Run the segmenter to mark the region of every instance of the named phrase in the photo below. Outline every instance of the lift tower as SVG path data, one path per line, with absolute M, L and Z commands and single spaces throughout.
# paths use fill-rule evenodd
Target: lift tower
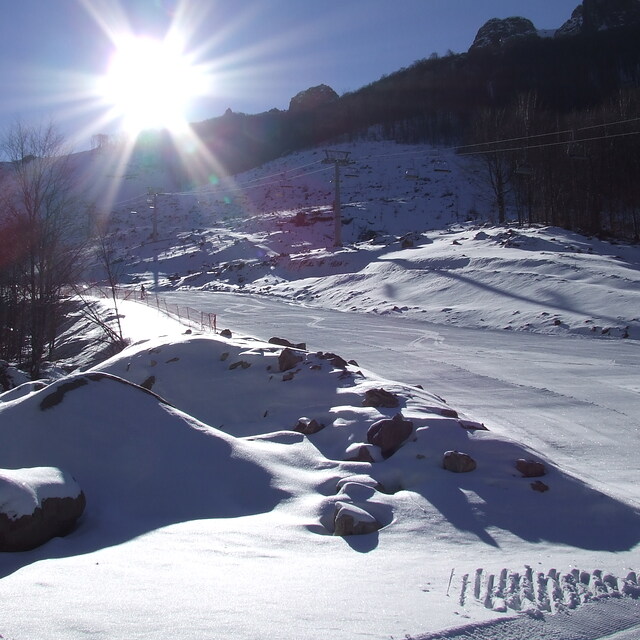
M 335 192 L 333 205 L 334 217 L 334 247 L 342 247 L 341 228 L 341 213 L 340 190 L 340 167 L 347 166 L 354 163 L 349 158 L 351 151 L 346 151 L 325 149 L 325 158 L 322 162 L 325 164 L 334 164 L 334 184 Z

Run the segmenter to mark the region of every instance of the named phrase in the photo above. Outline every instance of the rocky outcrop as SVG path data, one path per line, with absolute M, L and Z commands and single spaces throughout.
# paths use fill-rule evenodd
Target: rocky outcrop
M 519 39 L 533 37 L 539 37 L 537 30 L 533 23 L 528 19 L 521 17 L 510 17 L 503 19 L 494 18 L 490 20 L 480 28 L 469 51 L 488 48 L 499 49 L 507 44 Z
M 571 16 L 555 33 L 555 37 L 572 36 L 581 33 L 583 26 L 583 8 L 581 4 L 573 11 Z
M 582 4 L 576 7 L 571 16 L 556 32 L 556 37 L 569 36 L 600 31 L 622 27 L 640 24 L 640 0 L 583 0 Z
M 324 84 L 322 84 L 302 91 L 295 95 L 291 100 L 289 106 L 289 113 L 295 113 L 309 111 L 337 100 L 339 96 L 332 88 Z

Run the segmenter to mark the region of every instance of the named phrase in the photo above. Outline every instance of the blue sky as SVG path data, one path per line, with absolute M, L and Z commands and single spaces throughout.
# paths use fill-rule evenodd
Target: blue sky
M 209 91 L 190 106 L 188 116 L 191 122 L 217 116 L 227 108 L 252 114 L 275 107 L 285 109 L 294 94 L 313 85 L 326 83 L 340 93 L 358 88 L 434 52 L 466 52 L 480 26 L 492 17 L 526 16 L 540 29 L 557 28 L 567 19 L 580 0 L 325 0 L 321 2 L 296 0 L 23 0 L 4 8 L 0 29 L 0 82 L 3 89 L 0 104 L 0 129 L 19 118 L 28 123 L 52 118 L 71 139 L 77 131 L 81 133 L 74 145 L 87 146 L 89 133 L 115 132 L 118 122 L 96 124 L 104 108 L 86 96 L 95 78 L 105 73 L 114 46 L 109 35 L 125 29 L 135 34 L 163 38 L 178 15 L 188 50 L 197 63 L 211 65 L 217 70 Z M 100 130 L 91 131 L 93 121 Z

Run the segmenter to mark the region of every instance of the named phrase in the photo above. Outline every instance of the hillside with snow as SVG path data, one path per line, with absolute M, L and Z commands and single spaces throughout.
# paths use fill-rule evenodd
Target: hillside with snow
M 7 639 L 154 638 L 419 638 L 572 639 L 632 638 L 640 627 L 640 493 L 637 482 L 640 249 L 554 228 L 498 227 L 492 219 L 492 200 L 479 164 L 450 150 L 373 141 L 335 145 L 354 162 L 341 168 L 342 247 L 333 247 L 334 168 L 319 148 L 297 153 L 233 178 L 212 175 L 205 187 L 181 192 L 143 165 L 93 157 L 110 199 L 99 220 L 123 270 L 122 287 L 139 301 L 120 302 L 117 310 L 130 346 L 100 363 L 88 358 L 97 330 L 79 315 L 60 339 L 64 357 L 46 385 L 27 383 L 0 395 L 0 467 L 6 469 L 61 468 L 84 490 L 87 507 L 75 531 L 33 550 L 0 554 L 0 634 Z M 216 314 L 224 336 L 166 316 L 177 304 Z M 390 421 L 405 435 L 392 445 L 378 435 Z M 98 285 L 104 276 L 96 262 L 87 282 Z M 371 532 L 341 536 L 347 523 Z M 274 335 L 292 341 L 290 348 L 268 339 Z M 464 469 L 448 467 L 460 453 Z
M 493 199 L 483 164 L 474 156 L 457 156 L 454 149 L 375 141 L 332 145 L 349 163 L 340 169 L 343 247 L 334 247 L 334 166 L 325 162 L 325 148 L 295 153 L 246 173 L 188 192 L 163 192 L 151 200 L 142 185 L 150 180 L 162 181 L 162 175 L 149 179 L 138 165 L 131 168 L 117 190 L 121 197 L 104 223 L 118 259 L 127 264 L 123 284 L 142 285 L 160 292 L 188 290 L 254 293 L 327 308 L 380 314 L 395 313 L 426 321 L 472 327 L 554 333 L 640 337 L 640 316 L 638 312 L 638 250 L 632 245 L 586 237 L 555 228 L 495 227 Z M 104 276 L 97 267 L 91 276 L 98 281 Z M 517 207 L 511 203 L 512 219 L 517 219 Z

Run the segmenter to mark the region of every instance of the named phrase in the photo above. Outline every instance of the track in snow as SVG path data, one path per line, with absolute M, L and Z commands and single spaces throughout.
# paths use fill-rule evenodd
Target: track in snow
M 568 573 L 561 573 L 552 568 L 547 573 L 539 572 L 535 573 L 528 565 L 523 572 L 518 572 L 504 569 L 498 574 L 487 573 L 484 569 L 477 569 L 474 575 L 465 574 L 462 578 L 459 600 L 462 607 L 472 600 L 482 603 L 486 608 L 503 613 L 525 613 L 536 616 L 546 613 L 555 613 L 576 608 L 589 602 L 609 598 L 629 597 L 638 600 L 640 596 L 640 589 L 637 572 L 631 571 L 623 579 L 596 569 L 591 572 L 574 569 Z
M 577 569 L 563 575 L 554 569 L 545 573 L 536 573 L 528 566 L 522 573 L 504 569 L 497 575 L 478 568 L 474 575 L 463 575 L 459 598 L 461 606 L 476 602 L 498 613 L 506 613 L 505 617 L 487 622 L 473 623 L 456 628 L 413 637 L 409 640 L 443 640 L 447 639 L 474 640 L 603 640 L 640 640 L 640 586 L 638 574 L 632 570 L 623 579 L 598 570 L 590 572 Z
M 489 573 L 482 569 L 477 569 L 474 575 L 466 574 L 462 577 L 459 601 L 462 606 L 475 602 L 498 613 L 504 613 L 508 616 L 490 622 L 474 623 L 453 629 L 412 637 L 411 640 L 441 640 L 448 639 L 481 640 L 606 640 L 638 640 L 640 636 L 640 588 L 639 575 L 632 570 L 623 579 L 597 570 L 589 572 L 576 569 L 564 574 L 552 569 L 546 573 L 536 572 L 526 566 L 522 573 L 504 569 L 498 574 Z

